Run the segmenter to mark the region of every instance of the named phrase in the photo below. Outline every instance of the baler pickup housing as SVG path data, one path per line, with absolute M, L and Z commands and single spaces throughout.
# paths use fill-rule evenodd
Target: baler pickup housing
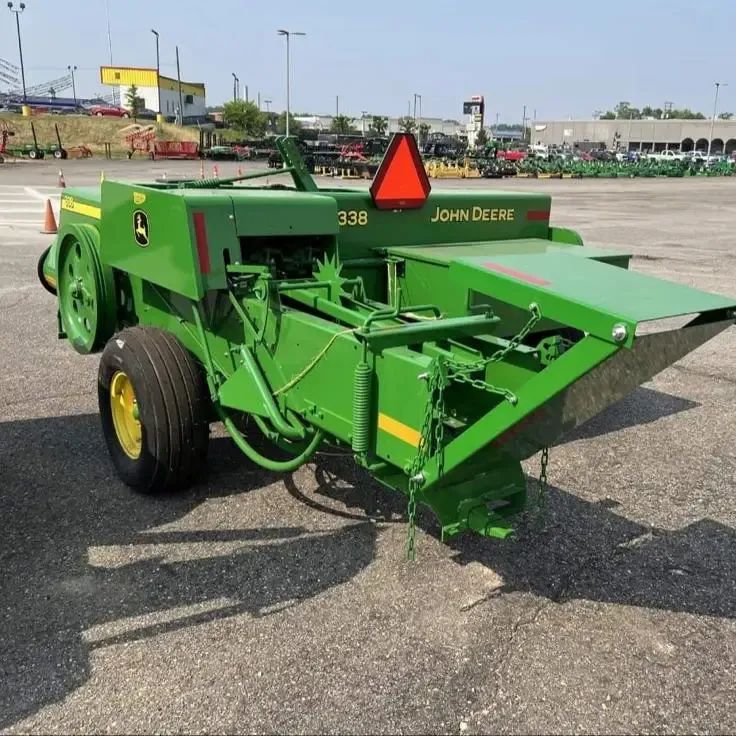
M 578 233 L 549 225 L 551 202 L 546 194 L 481 191 L 430 192 L 412 136 L 395 135 L 371 191 L 316 188 L 290 139 L 278 140 L 292 187 L 250 186 L 263 172 L 231 179 L 138 184 L 104 181 L 98 190 L 66 190 L 59 233 L 41 265 L 47 287 L 58 292 L 60 333 L 82 354 L 104 349 L 100 371 L 100 409 L 113 460 L 126 482 L 145 491 L 187 483 L 175 439 L 169 450 L 157 429 L 163 405 L 183 444 L 202 461 L 201 425 L 220 419 L 240 448 L 255 462 L 273 470 L 292 470 L 308 460 L 324 440 L 350 448 L 357 461 L 382 483 L 407 494 L 411 520 L 416 502 L 430 506 L 439 519 L 443 537 L 468 529 L 493 537 L 511 533 L 508 518 L 527 506 L 526 480 L 520 464 L 734 323 L 734 301 L 628 270 L 630 255 L 585 247 Z M 281 448 L 279 460 L 261 451 L 250 432 Z M 673 318 L 681 318 L 676 329 L 656 329 Z M 241 416 L 252 419 L 244 432 Z

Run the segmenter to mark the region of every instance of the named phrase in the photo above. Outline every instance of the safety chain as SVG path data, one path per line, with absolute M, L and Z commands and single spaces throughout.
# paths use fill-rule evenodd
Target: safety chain
M 448 366 L 450 370 L 449 377 L 456 382 L 466 383 L 476 388 L 500 395 L 513 404 L 517 404 L 517 397 L 511 390 L 494 386 L 481 379 L 471 378 L 469 374 L 484 369 L 489 365 L 503 360 L 510 352 L 517 348 L 541 319 L 541 311 L 536 303 L 532 303 L 529 307 L 531 314 L 530 318 L 520 331 L 509 341 L 505 347 L 499 349 L 486 359 L 473 363 L 461 363 L 454 361 L 448 361 Z
M 408 496 L 408 506 L 407 510 L 408 522 L 407 555 L 409 560 L 413 562 L 416 558 L 416 495 L 424 481 L 422 470 L 433 453 L 439 453 L 439 463 L 438 472 L 442 472 L 442 451 L 444 436 L 444 390 L 447 384 L 447 377 L 443 362 L 437 358 L 433 363 L 426 376 L 428 383 L 428 394 L 417 453 L 412 462 L 409 469 Z
M 540 471 L 537 486 L 537 496 L 533 514 L 535 531 L 539 532 L 543 530 L 543 519 L 547 506 L 548 487 L 547 470 L 549 458 L 549 448 L 545 446 L 542 450 L 540 464 Z

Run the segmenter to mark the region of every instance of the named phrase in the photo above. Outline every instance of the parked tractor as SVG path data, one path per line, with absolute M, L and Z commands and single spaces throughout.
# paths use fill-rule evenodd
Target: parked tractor
M 98 392 L 102 431 L 119 478 L 143 494 L 192 484 L 206 464 L 210 423 L 220 422 L 250 462 L 272 471 L 295 471 L 326 443 L 346 448 L 367 473 L 408 498 L 409 556 L 413 557 L 416 504 L 425 504 L 437 515 L 443 540 L 465 530 L 500 539 L 512 533 L 511 518 L 527 507 L 527 483 L 521 462 L 541 452 L 543 471 L 550 447 L 564 436 L 735 322 L 734 300 L 628 270 L 630 254 L 586 247 L 575 231 L 550 225 L 551 198 L 544 193 L 474 190 L 431 191 L 413 135 L 394 134 L 370 190 L 317 188 L 290 137 L 277 140 L 289 185 L 251 186 L 273 169 L 234 178 L 141 183 L 103 181 L 99 187 L 64 190 L 58 235 L 38 266 L 44 287 L 58 295 L 58 334 L 81 354 L 100 352 Z M 664 320 L 686 316 L 679 330 L 658 330 Z

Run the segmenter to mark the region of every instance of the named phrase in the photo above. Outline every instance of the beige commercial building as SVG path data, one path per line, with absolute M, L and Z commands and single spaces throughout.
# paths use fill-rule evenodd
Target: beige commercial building
M 660 151 L 670 149 L 707 151 L 710 139 L 712 153 L 731 153 L 736 151 L 736 120 L 656 120 L 652 119 L 634 120 L 619 119 L 615 120 L 581 119 L 577 120 L 535 121 L 531 126 L 531 143 L 551 145 L 566 145 L 574 148 L 581 145 L 600 144 L 608 148 L 617 146 L 627 150 Z

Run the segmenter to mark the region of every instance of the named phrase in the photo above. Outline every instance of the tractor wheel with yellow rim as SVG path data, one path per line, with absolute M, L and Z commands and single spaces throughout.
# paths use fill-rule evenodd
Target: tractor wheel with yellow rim
M 122 480 L 137 491 L 148 493 L 186 488 L 195 480 L 206 462 L 209 431 L 209 397 L 202 370 L 194 358 L 173 335 L 153 327 L 131 327 L 110 338 L 102 354 L 98 376 L 98 396 L 103 432 L 115 469 Z

